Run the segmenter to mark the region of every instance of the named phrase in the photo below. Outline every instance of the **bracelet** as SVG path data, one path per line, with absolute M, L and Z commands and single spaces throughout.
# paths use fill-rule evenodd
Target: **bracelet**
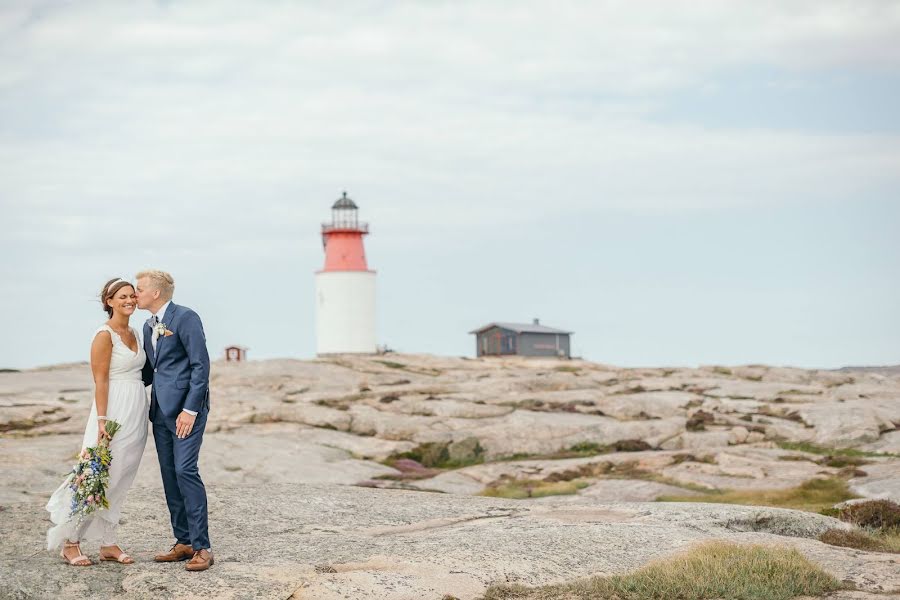
M 107 420 L 107 417 L 105 416 L 99 416 L 98 415 L 97 420 Z

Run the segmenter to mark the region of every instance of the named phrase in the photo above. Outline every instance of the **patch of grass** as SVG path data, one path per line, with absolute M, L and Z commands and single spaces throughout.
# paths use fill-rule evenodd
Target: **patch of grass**
M 778 460 L 782 461 L 803 462 L 803 461 L 817 463 L 817 461 L 808 457 L 797 455 L 783 455 L 778 457 Z
M 481 600 L 706 600 L 722 598 L 734 600 L 788 600 L 796 596 L 818 596 L 843 587 L 839 581 L 810 562 L 795 549 L 715 542 L 708 542 L 675 556 L 659 560 L 629 574 L 586 578 L 569 583 L 531 588 L 518 584 L 491 585 Z
M 318 399 L 313 402 L 316 405 L 335 409 L 343 411 L 349 410 L 351 404 L 367 397 L 367 395 L 363 393 L 359 393 L 337 398 L 332 398 Z
M 876 531 L 864 529 L 851 530 L 831 529 L 821 534 L 818 539 L 824 543 L 835 546 L 846 547 L 867 551 L 893 553 L 900 553 L 900 530 L 882 531 Z
M 660 496 L 656 501 L 675 502 L 701 502 L 780 507 L 819 513 L 830 508 L 835 504 L 858 497 L 850 492 L 846 481 L 839 478 L 828 478 L 826 479 L 812 479 L 794 488 L 779 490 L 736 490 L 716 492 L 697 496 L 682 496 L 668 495 Z
M 409 451 L 393 454 L 382 463 L 391 467 L 394 461 L 401 458 L 406 458 L 414 460 L 427 468 L 442 469 L 454 469 L 484 463 L 484 450 L 476 440 L 468 443 L 468 448 L 465 452 L 459 451 L 465 441 L 456 444 L 445 442 L 433 442 L 423 443 Z
M 849 547 L 869 551 L 900 553 L 900 504 L 889 500 L 870 500 L 863 502 L 855 503 L 825 511 L 829 515 L 857 525 L 859 529 L 849 531 L 834 529 L 825 532 L 818 538 L 822 542 L 836 546 Z
M 838 518 L 862 527 L 884 530 L 893 529 L 900 530 L 900 504 L 889 500 L 872 500 L 846 505 L 839 509 Z
M 442 472 L 438 469 L 424 469 L 421 471 L 412 471 L 396 473 L 387 473 L 374 476 L 372 479 L 379 480 L 406 481 L 432 478 Z
M 894 529 L 882 531 L 872 533 L 876 540 L 882 544 L 885 552 L 900 553 L 900 530 Z
M 784 391 L 780 392 L 781 395 L 822 395 L 823 391 L 821 390 L 801 390 L 792 388 Z
M 511 462 L 529 460 L 534 460 L 546 458 L 548 455 L 525 453 L 521 452 L 497 457 L 491 462 Z
M 561 365 L 553 368 L 554 371 L 559 372 L 569 373 L 576 374 L 580 374 L 581 369 L 578 367 L 566 365 Z
M 439 369 L 427 367 L 416 367 L 393 361 L 387 360 L 380 360 L 376 359 L 372 361 L 392 369 L 402 370 L 411 373 L 424 375 L 435 376 L 442 374 L 444 372 Z
M 860 466 L 871 464 L 870 460 L 853 456 L 829 455 L 819 458 L 812 458 L 807 456 L 797 455 L 782 455 L 777 458 L 781 461 L 806 461 L 825 466 L 849 471 Z
M 636 394 L 641 393 L 648 391 L 644 386 L 639 384 L 640 385 L 631 386 L 618 393 L 624 395 Z
M 686 462 L 693 462 L 709 464 L 717 464 L 715 456 L 710 454 L 697 456 L 697 455 L 690 453 L 680 453 L 672 456 L 673 464 L 677 465 Z
M 852 448 L 831 448 L 819 445 L 809 442 L 800 442 L 786 441 L 782 440 L 777 442 L 778 446 L 785 450 L 799 451 L 813 454 L 839 456 L 854 457 L 889 457 L 900 458 L 900 454 L 865 451 Z
M 593 442 L 581 442 L 571 446 L 570 451 L 575 453 L 582 454 L 586 456 L 600 454 L 608 451 L 606 446 Z
M 843 456 L 839 455 L 835 456 L 829 455 L 818 461 L 820 465 L 841 469 L 849 467 L 856 467 L 871 464 L 871 461 L 863 458 L 852 456 Z
M 718 366 L 714 366 L 712 371 L 717 374 L 729 376 L 733 375 L 733 371 L 729 368 Z
M 393 361 L 383 360 L 375 360 L 373 361 L 385 366 L 389 368 L 398 369 L 406 369 L 407 365 Z
M 528 460 L 555 460 L 571 458 L 582 458 L 618 452 L 633 452 L 651 450 L 655 449 L 643 440 L 620 440 L 612 444 L 601 444 L 594 442 L 580 442 L 567 449 L 561 449 L 555 452 L 534 454 L 526 453 L 518 453 L 497 458 L 495 462 L 504 462 Z
M 578 465 L 564 470 L 552 472 L 541 479 L 527 478 L 518 479 L 507 475 L 488 485 L 482 494 L 516 498 L 538 497 L 519 491 L 525 487 L 555 490 L 553 494 L 572 493 L 599 479 L 613 479 L 654 481 L 702 493 L 713 493 L 713 489 L 679 481 L 639 468 L 637 461 L 626 461 L 618 463 L 607 461 L 602 461 Z M 573 483 L 575 488 L 564 486 L 547 486 L 548 484 Z
M 501 402 L 497 405 L 511 407 L 515 409 L 539 412 L 563 412 L 589 414 L 602 416 L 606 415 L 603 411 L 596 408 L 594 401 L 585 399 L 577 400 L 572 400 L 565 402 L 547 402 L 533 398 L 527 398 L 522 400 Z
M 631 479 L 649 481 L 682 488 L 694 492 L 701 494 L 716 494 L 720 491 L 706 486 L 682 481 L 639 468 L 635 463 L 631 461 L 615 465 L 605 477 L 611 479 Z
M 783 407 L 779 407 L 777 410 L 768 405 L 763 405 L 758 409 L 757 414 L 765 416 L 778 418 L 792 421 L 803 425 L 809 429 L 813 426 L 807 423 L 797 411 L 789 410 Z
M 687 431 L 703 431 L 706 429 L 706 425 L 712 425 L 714 422 L 714 415 L 711 413 L 701 409 L 694 412 L 687 420 L 685 426 Z
M 548 481 L 529 479 L 506 478 L 485 488 L 479 495 L 483 496 L 512 499 L 519 499 L 536 498 L 554 495 L 567 495 L 576 494 L 578 490 L 586 487 L 590 484 L 583 480 L 561 481 Z
M 838 387 L 844 385 L 851 385 L 856 383 L 855 377 L 850 376 L 843 379 L 838 379 L 825 382 L 824 384 L 826 388 L 831 388 Z
M 616 452 L 637 452 L 653 450 L 655 448 L 643 440 L 631 439 L 626 439 L 615 442 L 607 447 Z

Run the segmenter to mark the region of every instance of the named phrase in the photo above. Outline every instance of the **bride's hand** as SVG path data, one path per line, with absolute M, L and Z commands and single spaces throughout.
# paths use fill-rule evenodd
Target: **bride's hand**
M 110 440 L 110 436 L 106 433 L 106 420 L 100 419 L 98 422 L 98 431 L 96 444 L 100 445 L 101 440 L 105 439 Z

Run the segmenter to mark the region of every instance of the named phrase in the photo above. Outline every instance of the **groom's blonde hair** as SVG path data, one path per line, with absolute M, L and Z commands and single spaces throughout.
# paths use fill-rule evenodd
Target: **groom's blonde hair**
M 162 298 L 169 301 L 173 296 L 175 287 L 173 278 L 169 273 L 159 270 L 151 269 L 141 271 L 136 274 L 135 279 L 147 278 L 153 287 L 159 290 Z

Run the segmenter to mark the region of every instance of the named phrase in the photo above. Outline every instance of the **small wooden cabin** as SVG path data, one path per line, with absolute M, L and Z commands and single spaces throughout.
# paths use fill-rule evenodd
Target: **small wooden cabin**
M 503 322 L 493 322 L 470 332 L 476 335 L 476 356 L 505 355 L 537 356 L 571 358 L 570 337 L 573 332 L 542 325 L 537 318 L 530 324 Z

